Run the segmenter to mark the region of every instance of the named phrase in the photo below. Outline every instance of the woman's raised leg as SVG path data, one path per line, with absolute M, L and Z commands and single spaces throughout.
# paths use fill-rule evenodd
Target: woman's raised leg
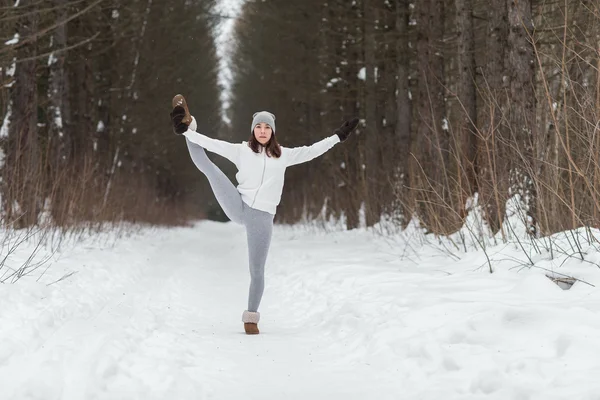
M 202 173 L 207 177 L 216 198 L 228 218 L 234 222 L 241 224 L 243 223 L 243 209 L 241 197 L 239 193 L 227 176 L 209 159 L 204 148 L 190 141 L 186 138 L 188 149 L 193 162 Z

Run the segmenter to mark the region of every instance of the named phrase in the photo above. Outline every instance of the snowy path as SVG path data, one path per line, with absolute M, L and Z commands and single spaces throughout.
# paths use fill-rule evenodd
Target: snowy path
M 466 255 L 460 263 L 433 256 L 401 261 L 383 241 L 363 232 L 346 232 L 324 235 L 277 227 L 267 266 L 267 284 L 262 306 L 261 336 L 245 336 L 240 318 L 247 299 L 248 279 L 244 230 L 235 225 L 204 222 L 190 229 L 158 230 L 119 242 L 113 249 L 90 245 L 65 254 L 52 269 L 54 276 L 70 270 L 80 271 L 67 281 L 48 287 L 30 282 L 0 286 L 0 399 L 305 399 L 593 399 L 600 400 L 600 295 L 596 289 L 579 284 L 564 292 L 538 272 L 499 271 L 492 275 L 479 268 L 481 255 Z M 600 286 L 600 275 L 589 273 L 587 278 Z

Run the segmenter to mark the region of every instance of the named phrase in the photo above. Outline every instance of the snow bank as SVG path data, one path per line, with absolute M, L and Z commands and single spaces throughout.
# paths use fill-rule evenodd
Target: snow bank
M 398 236 L 384 237 L 369 230 L 320 230 L 307 226 L 276 226 L 266 270 L 266 287 L 261 309 L 261 336 L 244 336 L 240 317 L 245 308 L 249 280 L 244 228 L 233 224 L 204 221 L 190 228 L 143 230 L 138 235 L 82 241 L 53 255 L 52 266 L 39 281 L 33 276 L 12 285 L 0 285 L 0 399 L 333 399 L 567 399 L 596 400 L 600 391 L 600 297 L 600 255 L 593 241 L 585 242 L 584 235 L 600 232 L 583 230 L 554 236 L 555 251 L 535 251 L 534 241 L 525 251 L 515 242 L 464 250 L 418 235 L 414 225 Z M 583 279 L 565 291 L 545 276 L 548 269 Z M 575 235 L 579 235 L 584 261 L 566 250 Z M 73 271 L 71 278 L 48 285 Z M 487 269 L 487 259 L 493 260 L 493 274 Z

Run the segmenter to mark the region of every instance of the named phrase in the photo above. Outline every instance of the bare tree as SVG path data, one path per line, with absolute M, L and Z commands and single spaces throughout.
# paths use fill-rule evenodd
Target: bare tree
M 479 169 L 478 180 L 479 200 L 484 212 L 484 217 L 494 233 L 501 229 L 506 199 L 508 195 L 508 155 L 506 151 L 508 140 L 505 118 L 507 99 L 503 77 L 506 76 L 506 61 L 508 33 L 506 22 L 507 18 L 507 9 L 505 0 L 495 0 L 487 8 L 487 21 L 484 32 L 485 36 L 484 40 L 485 46 L 482 74 L 481 96 L 483 100 L 482 121 L 479 133 L 479 140 L 478 163 Z
M 535 208 L 536 202 L 536 193 L 533 181 L 535 175 L 536 167 L 534 158 L 537 139 L 535 80 L 535 58 L 532 40 L 534 35 L 531 2 L 527 0 L 507 0 L 508 18 L 508 71 L 510 71 L 510 97 L 509 120 L 513 152 L 510 176 L 511 193 L 520 193 L 527 215 L 527 224 L 529 232 L 535 236 L 537 229 L 537 221 Z
M 377 109 L 377 78 L 376 73 L 377 69 L 376 54 L 377 49 L 376 38 L 376 29 L 377 19 L 376 14 L 377 0 L 363 0 L 364 48 L 365 88 L 365 116 L 366 121 L 364 129 L 366 136 L 365 150 L 366 156 L 366 184 L 364 197 L 366 204 L 366 222 L 369 227 L 376 222 L 381 214 L 380 190 L 379 180 L 381 176 L 380 165 L 380 144 L 384 138 L 379 129 L 380 124 Z
M 396 84 L 396 112 L 395 135 L 396 145 L 392 147 L 397 165 L 396 173 L 397 189 L 397 196 L 400 200 L 397 206 L 401 208 L 402 224 L 409 222 L 412 204 L 408 188 L 410 180 L 409 175 L 409 162 L 408 151 L 411 147 L 412 137 L 411 133 L 412 127 L 412 105 L 410 88 L 409 84 L 410 70 L 409 27 L 410 5 L 409 0 L 396 0 L 396 18 L 395 25 L 398 35 L 396 46 L 397 77 Z
M 457 96 L 461 106 L 462 112 L 458 122 L 456 139 L 458 143 L 456 151 L 460 170 L 458 176 L 461 183 L 459 190 L 466 195 L 459 202 L 464 205 L 467 196 L 471 196 L 477 190 L 476 183 L 477 167 L 476 160 L 476 132 L 478 124 L 477 117 L 477 110 L 475 64 L 475 42 L 473 22 L 473 7 L 472 0 L 455 0 L 456 16 L 457 42 L 458 46 L 457 51 L 457 76 Z M 466 182 L 462 182 L 462 176 L 466 177 Z
M 3 180 L 7 185 L 5 191 L 8 195 L 3 196 L 5 211 L 9 220 L 16 220 L 19 228 L 36 224 L 38 216 L 42 206 L 40 195 L 41 160 L 37 134 L 37 81 L 36 76 L 37 58 L 37 46 L 35 42 L 22 46 L 16 51 L 16 70 L 14 76 L 14 83 L 11 88 L 10 102 L 12 111 L 10 118 L 10 125 L 6 149 L 6 164 L 3 171 Z M 25 13 L 18 18 L 16 27 L 19 40 L 26 41 L 36 33 L 38 28 L 38 15 L 34 13 Z M 25 8 L 31 5 L 31 1 L 22 1 L 17 8 L 21 7 Z

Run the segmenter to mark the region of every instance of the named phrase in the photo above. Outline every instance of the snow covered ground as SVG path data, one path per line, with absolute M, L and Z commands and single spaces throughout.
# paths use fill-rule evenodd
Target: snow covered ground
M 138 234 L 115 241 L 86 241 L 62 250 L 42 279 L 25 278 L 14 284 L 0 285 L 0 399 L 128 399 L 523 399 L 600 400 L 600 255 L 591 244 L 583 247 L 587 262 L 572 256 L 530 253 L 536 268 L 522 267 L 528 258 L 517 244 L 489 247 L 487 254 L 496 270 L 490 275 L 483 251 L 445 252 L 443 247 L 380 237 L 364 230 L 325 233 L 306 228 L 277 226 L 267 266 L 265 295 L 261 307 L 261 336 L 245 336 L 240 318 L 246 304 L 248 280 L 244 229 L 234 224 L 202 221 L 189 228 L 143 230 Z M 542 267 L 574 275 L 590 284 L 578 282 L 569 290 L 563 290 L 547 278 Z M 74 270 L 76 275 L 47 287 L 51 282 Z M 11 259 L 15 266 L 28 252 L 23 249 Z

